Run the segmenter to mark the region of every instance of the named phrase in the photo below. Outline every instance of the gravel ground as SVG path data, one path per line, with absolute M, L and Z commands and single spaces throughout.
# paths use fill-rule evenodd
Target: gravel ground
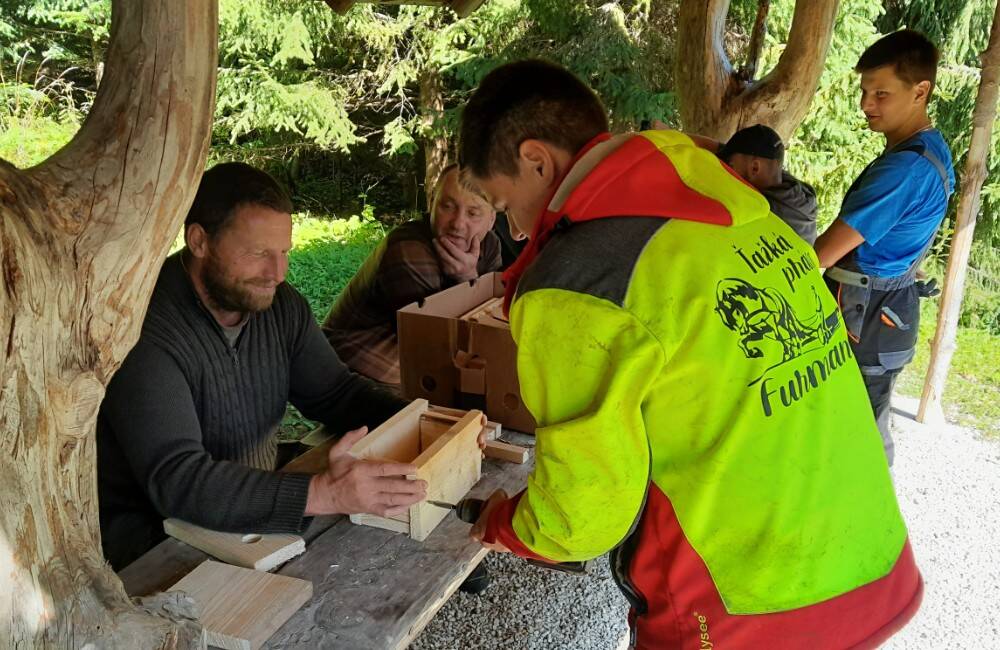
M 902 510 L 908 526 L 915 555 L 925 581 L 923 604 L 911 623 L 882 647 L 894 650 L 932 650 L 961 647 L 999 649 L 1000 645 L 1000 441 L 982 439 L 972 430 L 950 425 L 932 427 L 919 424 L 911 419 L 917 408 L 917 399 L 895 397 L 894 407 L 903 414 L 894 417 L 896 457 L 893 469 Z
M 956 647 L 1000 649 L 1000 441 L 981 439 L 974 431 L 953 426 L 927 427 L 905 417 L 916 410 L 916 400 L 898 397 L 893 401 L 900 413 L 894 419 L 896 450 L 894 473 L 902 509 L 925 584 L 924 603 L 911 623 L 882 647 L 893 650 L 933 650 Z M 580 577 L 535 568 L 512 557 L 492 554 L 485 560 L 494 582 L 480 597 L 456 593 L 410 647 L 416 650 L 612 650 L 621 646 L 626 630 L 624 619 L 627 607 L 611 577 L 606 559 L 600 560 L 588 576 Z
M 614 650 L 627 633 L 625 620 L 627 605 L 613 580 L 606 557 L 601 558 L 584 577 L 535 567 L 511 555 L 493 553 L 484 560 L 492 578 L 491 586 L 477 597 L 458 592 L 446 603 L 411 646 L 411 650 L 587 650 L 591 649 Z

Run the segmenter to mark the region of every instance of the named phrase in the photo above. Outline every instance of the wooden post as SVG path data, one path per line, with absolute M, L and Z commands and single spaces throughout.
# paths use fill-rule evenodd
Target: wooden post
M 0 646 L 7 648 L 181 648 L 202 646 L 202 630 L 185 622 L 171 622 L 172 601 L 154 616 L 136 609 L 101 553 L 96 468 L 95 422 L 106 385 L 136 341 L 161 266 L 193 200 L 204 165 L 211 133 L 217 61 L 217 9 L 215 1 L 113 0 L 107 63 L 92 109 L 73 140 L 41 164 L 21 171 L 0 160 L 0 334 L 0 554 Z
M 998 4 L 992 25 L 989 43 L 981 58 L 982 64 L 981 78 L 973 118 L 973 130 L 962 183 L 957 212 L 955 230 L 944 283 L 936 332 L 932 345 L 932 354 L 917 415 L 918 422 L 943 421 L 941 398 L 952 357 L 956 346 L 955 341 L 967 269 L 980 202 L 980 192 L 986 176 L 986 163 L 997 106 L 1000 77 L 1000 4 Z

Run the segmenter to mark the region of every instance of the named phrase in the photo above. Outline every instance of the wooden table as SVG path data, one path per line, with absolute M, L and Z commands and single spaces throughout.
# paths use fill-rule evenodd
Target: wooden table
M 277 573 L 311 580 L 314 590 L 313 596 L 268 642 L 265 648 L 349 648 L 353 650 L 405 648 L 489 551 L 468 538 L 469 525 L 449 515 L 424 542 L 417 542 L 404 535 L 371 527 L 352 525 L 345 516 L 316 517 L 305 534 L 307 552 L 284 565 Z M 169 537 L 119 573 L 129 595 L 140 596 L 164 590 L 208 558 L 207 554 Z M 521 466 L 489 459 L 483 460 L 483 476 L 469 495 L 484 498 L 500 487 L 512 494 L 522 489 L 533 465 L 533 460 Z M 503 430 L 506 442 L 533 447 L 534 437 Z

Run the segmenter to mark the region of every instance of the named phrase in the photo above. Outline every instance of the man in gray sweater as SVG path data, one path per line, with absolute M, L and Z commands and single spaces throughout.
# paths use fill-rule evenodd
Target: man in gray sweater
M 767 126 L 758 124 L 738 131 L 718 150 L 718 156 L 744 179 L 762 193 L 769 203 L 772 212 L 785 222 L 804 240 L 811 245 L 815 242 L 817 235 L 816 217 L 817 207 L 815 191 L 810 185 L 798 179 L 782 168 L 785 148 L 779 135 Z
M 301 294 L 284 282 L 291 243 L 291 200 L 270 176 L 245 164 L 225 163 L 205 172 L 185 224 L 186 248 L 166 260 L 155 287 L 138 342 L 108 386 L 97 426 L 100 515 L 104 554 L 118 570 L 163 539 L 162 518 L 174 517 L 220 531 L 301 533 L 311 515 L 346 513 L 398 514 L 425 497 L 425 482 L 404 478 L 417 470 L 410 464 L 358 460 L 347 454 L 352 444 L 407 403 L 347 370 L 325 339 Z M 346 434 L 330 453 L 329 470 L 319 475 L 276 472 L 276 433 L 289 401 L 308 417 Z

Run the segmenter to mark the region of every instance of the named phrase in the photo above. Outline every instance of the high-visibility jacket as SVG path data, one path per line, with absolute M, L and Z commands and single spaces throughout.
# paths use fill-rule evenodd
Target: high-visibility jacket
M 613 549 L 612 568 L 631 603 L 638 648 L 840 648 L 873 646 L 900 628 L 919 606 L 922 588 L 864 386 L 836 304 L 824 285 L 813 250 L 771 212 L 765 199 L 714 156 L 677 131 L 655 131 L 625 136 L 600 136 L 579 155 L 540 219 L 529 245 L 509 274 L 511 328 L 518 347 L 518 372 L 522 396 L 538 423 L 535 466 L 525 491 L 493 510 L 485 540 L 500 542 L 521 556 L 557 562 L 594 558 Z

